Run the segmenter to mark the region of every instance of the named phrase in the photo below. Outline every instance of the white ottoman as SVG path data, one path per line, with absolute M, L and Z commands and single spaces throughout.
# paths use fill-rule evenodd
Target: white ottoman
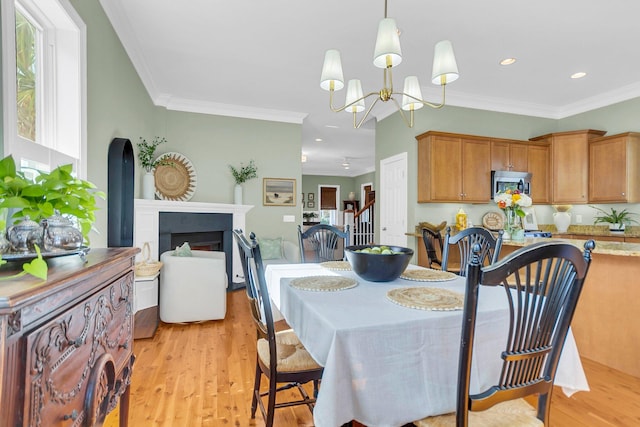
M 164 263 L 160 273 L 160 302 L 159 306 L 160 318 L 163 322 L 173 323 L 223 319 L 226 313 L 226 295 L 227 281 L 225 257 L 225 252 L 192 250 L 192 257 L 173 256 L 174 250 L 162 253 L 160 260 Z

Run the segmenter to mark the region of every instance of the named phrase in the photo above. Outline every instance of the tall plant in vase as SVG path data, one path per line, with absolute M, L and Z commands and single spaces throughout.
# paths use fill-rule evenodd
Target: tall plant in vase
M 242 197 L 242 184 L 247 181 L 251 179 L 257 178 L 257 167 L 254 161 L 250 159 L 250 162 L 245 166 L 241 163 L 239 168 L 234 167 L 233 165 L 229 165 L 229 168 L 233 176 L 235 181 L 234 196 L 234 204 L 243 204 Z
M 141 137 L 138 145 L 138 156 L 141 166 L 144 168 L 145 172 L 142 178 L 142 199 L 155 199 L 155 185 L 154 170 L 157 166 L 166 165 L 171 165 L 172 162 L 167 161 L 162 157 L 154 159 L 154 153 L 159 145 L 166 142 L 166 138 L 162 138 L 155 136 L 151 142 L 148 142 Z

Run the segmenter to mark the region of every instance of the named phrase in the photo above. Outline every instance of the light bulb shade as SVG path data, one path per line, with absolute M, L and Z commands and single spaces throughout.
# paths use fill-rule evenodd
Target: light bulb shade
M 339 50 L 331 49 L 326 51 L 322 70 L 320 86 L 325 90 L 330 90 L 332 80 L 333 81 L 335 90 L 341 90 L 344 86 L 344 80 Z
M 409 95 L 422 100 L 422 96 L 419 82 L 417 76 L 407 76 L 405 79 L 403 93 L 404 93 L 402 101 L 402 109 L 406 111 L 415 110 L 422 108 L 425 105 L 406 95 Z
M 391 18 L 385 18 L 380 21 L 378 31 L 374 54 L 374 58 L 373 62 L 376 67 L 383 68 L 387 68 L 387 56 L 390 56 L 392 67 L 400 64 L 402 60 L 402 56 L 398 32 L 395 20 Z
M 361 82 L 359 79 L 353 79 L 348 81 L 346 99 L 345 105 L 351 104 L 353 102 L 363 97 L 363 94 Z M 365 104 L 364 99 L 360 99 L 360 100 L 344 110 L 345 111 L 351 113 L 355 112 L 359 113 L 365 110 Z
M 442 40 L 436 44 L 435 48 L 432 75 L 432 83 L 438 85 L 442 84 L 442 75 L 445 79 L 443 83 L 447 84 L 455 81 L 459 77 L 457 65 L 451 42 L 448 40 Z

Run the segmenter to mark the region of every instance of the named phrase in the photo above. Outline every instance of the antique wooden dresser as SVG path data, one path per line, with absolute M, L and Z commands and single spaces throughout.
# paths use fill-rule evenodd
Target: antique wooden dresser
M 133 265 L 138 248 L 112 248 L 108 249 L 91 249 L 85 257 L 70 255 L 48 259 L 49 270 L 48 281 L 43 281 L 30 276 L 0 282 L 0 427 L 30 426 L 88 426 L 101 425 L 106 415 L 120 402 L 120 426 L 127 426 L 129 387 L 134 360 L 133 351 Z M 6 264 L 0 268 L 0 278 L 21 271 L 21 262 Z

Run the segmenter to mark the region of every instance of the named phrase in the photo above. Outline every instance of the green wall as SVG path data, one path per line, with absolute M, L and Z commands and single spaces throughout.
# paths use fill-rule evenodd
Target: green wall
M 303 191 L 305 194 L 305 201 L 308 200 L 307 196 L 310 192 L 315 194 L 315 208 L 309 208 L 305 206 L 304 211 L 315 211 L 319 210 L 319 198 L 318 187 L 321 185 L 336 186 L 340 186 L 340 207 L 343 200 L 347 200 L 349 192 L 354 191 L 356 195 L 356 199 L 360 199 L 359 190 L 355 185 L 355 178 L 349 177 L 333 176 L 311 175 L 303 175 Z M 343 208 L 339 207 L 340 211 Z

